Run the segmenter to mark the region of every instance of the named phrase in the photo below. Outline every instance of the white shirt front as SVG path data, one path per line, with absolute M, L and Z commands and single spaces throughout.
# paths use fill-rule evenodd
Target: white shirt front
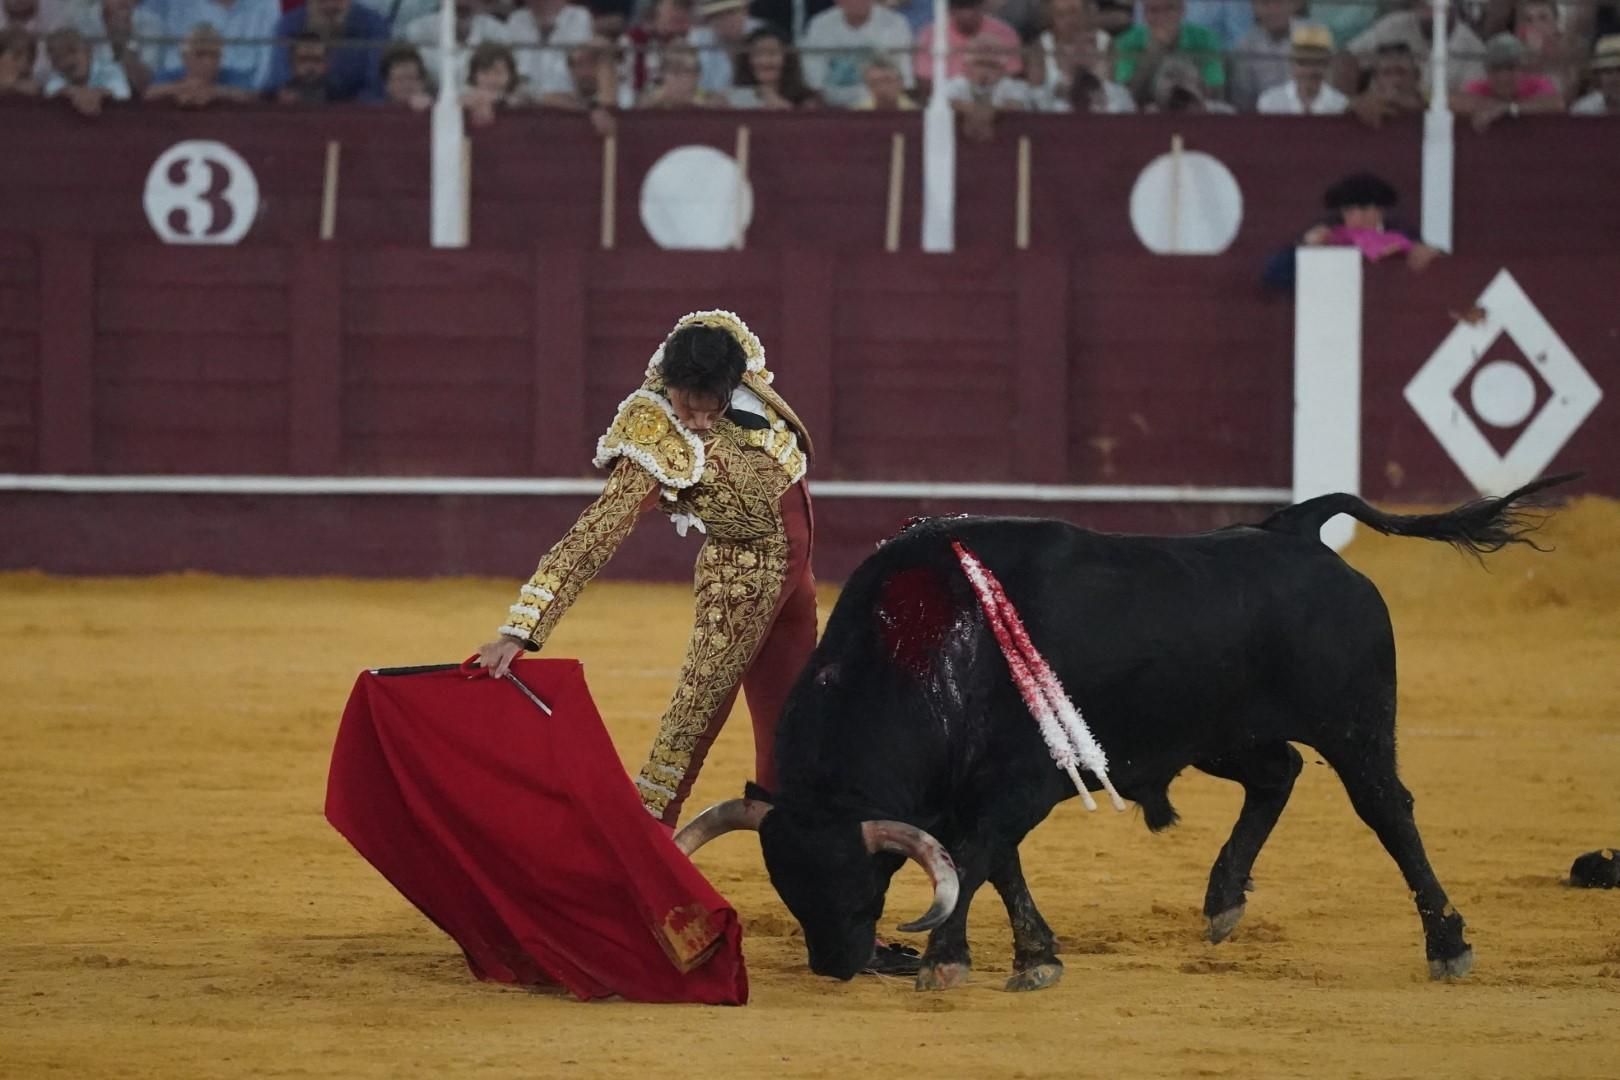
M 93 50 L 88 88 L 105 90 L 113 98 L 121 101 L 130 100 L 132 93 L 126 75 L 121 65 L 111 60 L 110 53 L 105 61 Z M 53 97 L 69 87 L 68 81 L 59 73 L 54 71 L 46 83 L 43 92 L 46 97 Z
M 440 73 L 440 14 L 426 14 L 418 17 L 405 28 L 404 39 L 417 48 L 431 85 L 437 86 Z M 484 43 L 506 43 L 508 29 L 499 21 L 487 15 L 477 14 L 471 18 L 466 39 L 461 43 L 463 47 L 456 50 L 456 86 L 467 85 L 472 50 Z
M 1578 99 L 1570 108 L 1570 115 L 1587 116 L 1600 116 L 1609 115 L 1603 94 L 1599 91 L 1593 91 Z
M 988 88 L 974 86 L 965 75 L 957 75 L 947 79 L 945 85 L 945 100 L 952 102 L 965 102 L 974 101 L 1000 108 L 1018 106 L 1028 108 L 1031 103 L 1030 94 L 1027 84 L 1022 81 L 1004 77 Z
M 131 14 L 131 34 L 130 49 L 155 74 L 160 66 L 161 46 L 156 42 L 165 35 L 163 21 L 158 14 L 144 7 L 136 7 Z M 104 40 L 108 36 L 101 5 L 97 4 L 81 13 L 76 23 L 77 27 L 86 38 L 101 41 L 93 47 L 94 64 L 119 64 L 113 56 L 111 45 Z
M 568 52 L 571 47 L 589 43 L 593 38 L 594 26 L 590 10 L 578 4 L 567 4 L 559 10 L 549 35 L 544 33 L 532 11 L 522 7 L 507 19 L 505 27 L 507 39 L 516 49 L 519 72 L 524 78 L 526 91 L 532 95 L 573 92 L 574 85 L 568 62 Z M 522 47 L 543 45 L 551 48 Z
M 1273 87 L 1261 94 L 1258 100 L 1257 111 L 1262 114 L 1281 115 L 1341 115 L 1348 109 L 1349 102 L 1347 97 L 1324 82 L 1313 101 L 1307 104 L 1300 95 L 1297 82 L 1291 78 L 1288 82 Z
M 869 52 L 885 52 L 899 68 L 903 85 L 908 89 L 914 86 L 911 56 L 914 35 L 905 17 L 892 9 L 879 5 L 873 7 L 867 20 L 859 27 L 850 26 L 841 8 L 834 7 L 820 13 L 810 20 L 804 35 L 798 42 L 805 79 L 809 86 L 818 91 L 829 105 L 851 107 L 859 101 L 864 90 L 864 66 Z

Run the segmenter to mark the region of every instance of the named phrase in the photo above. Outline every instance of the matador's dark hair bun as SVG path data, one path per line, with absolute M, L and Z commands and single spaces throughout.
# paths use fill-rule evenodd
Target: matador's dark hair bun
M 667 387 L 716 398 L 723 404 L 728 401 L 742 380 L 746 364 L 746 353 L 733 335 L 726 330 L 702 325 L 689 325 L 675 332 L 665 343 L 660 371 Z

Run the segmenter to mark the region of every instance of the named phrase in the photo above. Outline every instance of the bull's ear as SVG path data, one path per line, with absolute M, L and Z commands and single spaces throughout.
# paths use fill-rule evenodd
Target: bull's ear
M 743 797 L 752 800 L 774 803 L 775 799 L 771 793 L 756 783 L 750 781 L 745 783 Z

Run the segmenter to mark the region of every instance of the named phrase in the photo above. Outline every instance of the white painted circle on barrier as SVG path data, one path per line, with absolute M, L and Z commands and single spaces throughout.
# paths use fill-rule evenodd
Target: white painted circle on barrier
M 236 244 L 245 236 L 255 220 L 259 206 L 259 188 L 253 170 L 241 156 L 221 142 L 205 140 L 187 140 L 170 147 L 152 165 L 145 185 L 144 204 L 151 227 L 164 242 L 172 244 Z
M 709 146 L 682 146 L 663 154 L 647 173 L 640 192 L 640 214 L 647 231 L 661 248 L 684 250 L 714 250 L 732 247 L 740 229 L 745 230 L 752 220 L 753 200 L 751 185 L 742 180 L 737 163 L 730 155 Z
M 1532 376 L 1517 362 L 1498 359 L 1482 365 L 1475 374 L 1470 385 L 1470 398 L 1475 414 L 1487 423 L 1502 429 L 1515 428 L 1529 418 L 1536 403 L 1536 388 Z
M 1142 244 L 1156 254 L 1208 255 L 1221 253 L 1231 245 L 1242 222 L 1242 193 L 1232 173 L 1217 159 L 1202 152 L 1185 152 L 1179 155 L 1165 154 L 1158 157 L 1139 174 L 1130 197 L 1130 214 L 1133 227 Z

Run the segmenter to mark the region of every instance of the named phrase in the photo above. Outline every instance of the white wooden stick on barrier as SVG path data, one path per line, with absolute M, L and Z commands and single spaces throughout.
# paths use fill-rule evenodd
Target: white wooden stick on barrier
M 1303 247 L 1296 250 L 1296 292 L 1293 457 L 1294 497 L 1296 501 L 1338 491 L 1359 494 L 1362 378 L 1362 257 L 1355 247 Z M 1326 523 L 1320 533 L 1324 543 L 1341 550 L 1352 538 L 1355 522 L 1342 514 Z
M 431 165 L 430 234 L 433 247 L 464 247 L 467 241 L 464 172 L 461 159 L 465 134 L 465 121 L 455 76 L 457 53 L 455 33 L 455 6 L 453 0 L 442 0 L 440 7 L 439 45 L 440 53 L 439 90 L 431 115 Z
M 323 181 L 322 202 L 319 237 L 323 241 L 333 240 L 335 233 L 335 221 L 339 181 L 341 144 L 336 140 L 329 140 L 327 144 Z
M 1454 115 L 1449 108 L 1448 51 L 1448 0 L 1433 0 L 1434 12 L 1430 74 L 1430 102 L 1424 118 L 1422 154 L 1421 234 L 1426 244 L 1447 252 L 1453 251 L 1454 137 Z
M 1179 254 L 1180 246 L 1179 227 L 1180 223 L 1184 144 L 1182 135 L 1178 133 L 1172 135 L 1171 144 L 1171 171 L 1169 189 L 1169 231 L 1168 254 Z
M 885 251 L 891 253 L 899 251 L 906 138 L 902 132 L 892 134 L 885 230 Z
M 748 187 L 750 142 L 750 128 L 746 125 L 740 125 L 737 130 L 735 159 L 736 159 L 737 176 L 733 202 L 733 247 L 739 250 L 745 248 L 746 236 L 745 201 L 747 197 Z
M 603 250 L 612 250 L 615 245 L 616 221 L 617 145 L 616 134 L 609 134 L 602 139 L 602 177 L 600 223 L 600 245 Z
M 1031 141 L 1028 135 L 1020 137 L 1018 144 L 1017 167 L 1017 182 L 1015 220 L 1015 245 L 1018 250 L 1027 250 L 1030 242 L 1030 193 L 1031 171 Z

